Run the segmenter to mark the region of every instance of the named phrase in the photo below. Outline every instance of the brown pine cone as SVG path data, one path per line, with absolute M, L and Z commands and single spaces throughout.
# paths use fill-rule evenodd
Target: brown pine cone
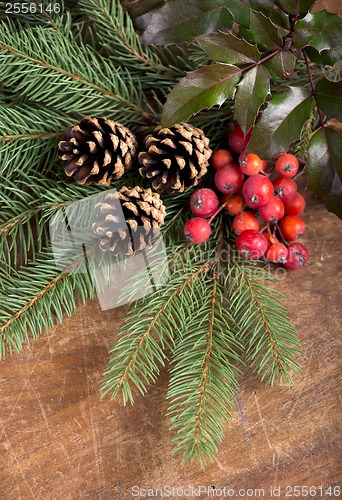
M 166 213 L 165 208 L 159 194 L 155 193 L 150 189 L 144 189 L 138 186 L 129 189 L 125 186 L 116 192 L 106 194 L 103 202 L 97 203 L 95 208 L 96 214 L 96 221 L 93 225 L 94 232 L 100 239 L 100 248 L 104 251 L 108 251 L 115 255 L 132 255 L 138 252 L 151 247 L 153 238 L 159 234 L 161 225 L 163 224 Z
M 169 128 L 162 128 L 158 125 L 153 134 L 148 136 L 145 141 L 145 145 L 146 151 L 140 152 L 138 157 L 139 161 L 142 166 L 139 171 L 142 176 L 152 180 L 152 187 L 157 193 L 178 192 L 183 192 L 185 188 L 197 185 L 198 181 L 207 171 L 208 161 L 211 156 L 212 152 L 209 146 L 209 140 L 204 134 L 202 130 L 185 122 L 182 122 Z
M 121 124 L 105 118 L 96 118 L 86 117 L 77 125 L 71 125 L 67 128 L 65 140 L 60 142 L 58 148 L 58 153 L 63 161 L 65 172 L 68 176 L 72 176 L 77 183 L 82 184 L 88 184 L 93 183 L 106 186 L 110 185 L 111 181 L 119 178 L 130 168 L 137 153 L 137 141 L 135 136 L 128 128 Z

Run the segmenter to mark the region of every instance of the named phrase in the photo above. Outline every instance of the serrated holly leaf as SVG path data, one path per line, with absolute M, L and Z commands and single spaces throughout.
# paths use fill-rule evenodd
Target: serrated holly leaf
M 168 127 L 185 120 L 195 113 L 204 108 L 209 108 L 215 105 L 222 105 L 227 98 L 232 98 L 235 92 L 236 86 L 240 78 L 241 71 L 237 66 L 217 63 L 213 65 L 203 67 L 195 71 L 190 72 L 176 84 L 168 96 L 162 112 L 162 126 Z
M 271 22 L 271 20 L 261 13 L 253 11 L 251 11 L 250 16 L 250 31 L 253 38 L 257 44 L 269 50 L 275 50 L 278 48 L 282 47 L 283 43 L 282 37 L 280 36 L 278 28 Z
M 238 24 L 243 27 L 248 28 L 250 20 L 250 6 L 248 0 L 226 0 L 226 7 L 232 15 L 234 19 L 234 22 Z
M 316 84 L 315 91 L 315 96 L 316 102 L 318 106 L 328 118 L 335 118 L 342 122 L 342 81 L 337 82 L 333 82 L 323 78 Z
M 305 122 L 309 119 L 313 105 L 313 101 L 309 91 L 298 87 L 289 87 L 287 90 L 273 97 L 269 103 L 267 108 L 262 112 L 261 117 L 255 126 L 247 148 L 247 152 L 258 154 L 261 157 L 267 159 L 279 153 L 287 150 L 291 144 L 299 138 L 301 130 Z
M 218 33 L 213 33 L 196 38 L 199 44 L 212 60 L 229 64 L 248 64 L 256 62 L 260 59 L 260 53 L 255 45 L 250 44 L 246 41 L 237 37 L 231 32 Z
M 340 48 L 342 44 L 342 19 L 336 14 L 329 13 L 325 10 L 314 14 L 309 13 L 302 19 L 296 23 L 294 27 L 293 39 L 297 48 L 302 48 L 309 45 L 315 48 L 320 52 L 323 50 L 334 50 Z
M 305 50 L 310 60 L 310 61 L 314 62 L 320 66 L 334 66 L 337 62 L 342 60 L 342 46 L 334 50 L 324 50 L 319 52 L 312 47 L 306 47 Z
M 220 28 L 230 28 L 234 21 L 233 17 L 225 6 L 227 0 L 204 0 L 200 2 L 196 0 L 172 0 L 136 19 L 136 23 L 145 30 L 141 38 L 142 43 L 148 44 L 165 45 L 190 41 L 195 37 L 218 30 Z
M 293 53 L 286 50 L 282 50 L 282 51 L 278 53 L 273 57 L 264 63 L 272 78 L 272 79 L 276 80 L 277 78 L 281 78 L 292 74 L 294 70 L 296 62 L 296 58 Z
M 246 135 L 249 130 L 253 125 L 259 112 L 260 107 L 265 101 L 270 89 L 270 79 L 269 74 L 265 68 L 261 65 L 250 69 L 243 77 L 238 86 L 235 98 L 235 118 Z
M 341 161 L 342 153 L 342 135 L 335 130 L 326 127 L 324 130 L 320 129 L 314 134 L 311 140 L 308 152 L 308 161 L 306 165 L 306 169 L 308 176 L 309 186 L 313 188 L 317 194 L 325 203 L 329 211 L 333 212 L 342 219 L 342 165 Z
M 277 4 L 286 12 L 287 12 L 291 14 L 298 15 L 303 14 L 309 11 L 316 0 L 277 0 Z
M 280 9 L 278 7 L 273 0 L 250 0 L 249 4 L 251 8 L 255 11 L 261 12 L 267 17 L 269 17 L 274 24 L 278 26 L 283 28 L 290 29 L 290 20 L 288 15 Z

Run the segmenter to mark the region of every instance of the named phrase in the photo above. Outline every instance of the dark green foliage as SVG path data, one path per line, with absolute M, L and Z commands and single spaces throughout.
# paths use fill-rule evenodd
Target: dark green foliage
M 179 31 L 176 5 L 178 0 L 167 0 L 164 4 L 144 13 L 143 18 L 149 18 L 149 24 L 141 26 L 145 43 L 151 43 L 149 33 L 153 25 L 153 43 L 165 44 L 188 41 L 199 35 L 195 40 L 211 60 L 217 63 L 191 71 L 177 83 L 169 94 L 162 113 L 162 122 L 166 127 L 188 118 L 204 108 L 222 104 L 225 99 L 235 99 L 235 118 L 245 133 L 255 125 L 248 150 L 267 158 L 288 150 L 301 137 L 301 129 L 308 120 L 313 105 L 319 116 L 319 125 L 323 130 L 327 116 L 341 120 L 341 74 L 338 70 L 342 54 L 342 20 L 338 15 L 323 11 L 315 13 L 308 12 L 314 1 L 280 0 L 276 2 L 250 2 L 248 7 L 243 0 L 220 2 L 211 8 L 227 9 L 235 22 L 234 28 L 230 18 L 223 27 L 218 23 L 215 30 L 224 29 L 221 33 L 207 33 L 214 30 L 209 21 L 206 26 L 199 22 L 198 7 L 187 1 L 183 14 L 196 25 L 195 33 L 185 23 Z M 337 196 L 342 189 L 338 178 L 334 183 L 312 182 L 312 186 L 324 201 Z M 289 85 L 297 84 L 276 97 L 272 96 L 279 78 L 287 78 Z M 336 63 L 335 75 L 339 81 L 334 83 L 322 78 L 329 65 L 332 72 Z M 163 20 L 167 25 L 167 37 L 164 28 L 155 23 L 166 10 L 175 13 Z M 310 177 L 317 167 L 317 177 L 321 171 L 321 165 L 311 160 L 317 156 L 310 154 Z M 299 82 L 296 77 L 304 61 L 306 69 L 306 79 Z M 327 203 L 328 209 L 340 215 L 335 203 Z M 271 94 L 267 108 L 260 114 L 260 109 L 267 100 L 267 94 Z M 211 11 L 203 2 L 204 16 L 209 16 Z M 321 80 L 316 84 L 318 71 L 321 71 Z M 274 83 L 269 87 L 270 78 Z
M 326 127 L 315 132 L 313 136 L 309 147 L 307 168 L 309 184 L 319 194 L 326 204 L 330 211 L 335 212 L 342 219 L 342 168 L 341 164 L 342 146 L 342 137 L 339 132 L 331 128 Z

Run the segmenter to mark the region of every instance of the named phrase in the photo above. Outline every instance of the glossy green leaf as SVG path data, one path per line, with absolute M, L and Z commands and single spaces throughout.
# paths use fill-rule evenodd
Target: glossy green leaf
M 265 66 L 271 75 L 272 79 L 276 80 L 277 78 L 281 78 L 292 74 L 294 70 L 296 62 L 296 58 L 292 52 L 286 50 L 282 50 L 282 51 L 278 53 L 273 57 L 264 63 Z
M 318 51 L 336 49 L 340 48 L 342 44 L 342 19 L 336 14 L 329 13 L 325 10 L 314 14 L 309 13 L 302 19 L 295 24 L 293 38 L 295 44 L 297 48 L 302 48 L 309 45 L 317 49 Z
M 233 17 L 225 7 L 226 0 L 204 0 L 200 2 L 196 0 L 189 0 L 185 2 L 182 0 L 174 0 L 164 3 L 162 6 L 147 13 L 137 19 L 138 26 L 145 30 L 141 37 L 141 41 L 146 44 L 166 45 L 175 43 L 190 42 L 194 37 L 215 31 L 221 28 L 227 28 L 231 27 L 234 21 Z
M 128 10 L 129 13 L 133 20 L 157 8 L 164 4 L 164 0 L 136 0 L 132 2 L 129 2 L 127 6 Z
M 260 107 L 265 101 L 270 89 L 270 79 L 268 71 L 261 65 L 250 69 L 239 83 L 235 98 L 235 118 L 246 135 L 250 128 L 253 126 L 259 111 Z
M 250 18 L 250 31 L 252 36 L 257 44 L 269 50 L 275 50 L 278 48 L 282 47 L 283 43 L 282 37 L 280 35 L 278 29 L 271 21 L 271 20 L 261 13 L 253 11 L 251 11 Z
M 290 13 L 291 14 L 298 15 L 303 14 L 309 11 L 316 0 L 278 0 L 277 2 L 282 9 L 286 12 Z
M 248 28 L 250 20 L 250 4 L 249 0 L 226 0 L 225 4 L 227 8 L 234 18 L 234 22 L 238 24 L 243 27 Z
M 240 39 L 231 32 L 227 32 L 213 33 L 196 38 L 199 44 L 212 60 L 229 64 L 249 64 L 258 61 L 260 58 L 260 53 L 255 45 L 251 45 L 243 39 Z
M 329 211 L 333 212 L 342 218 L 342 165 L 341 161 L 342 155 L 342 135 L 335 130 L 330 128 L 325 128 L 324 130 L 320 129 L 313 136 L 310 143 L 308 154 L 308 160 L 306 167 L 310 187 L 312 187 L 320 198 L 324 201 Z
M 213 65 L 203 67 L 195 71 L 190 72 L 176 84 L 168 96 L 163 109 L 162 118 L 162 126 L 168 127 L 187 119 L 192 115 L 204 108 L 209 108 L 215 105 L 222 105 L 225 100 L 233 97 L 241 74 L 241 70 L 237 66 L 217 63 Z
M 309 119 L 313 105 L 313 101 L 309 91 L 298 87 L 289 87 L 287 90 L 273 97 L 269 103 L 267 108 L 263 111 L 260 119 L 254 128 L 252 136 L 247 148 L 247 152 L 253 152 L 266 159 L 275 155 L 288 149 L 291 144 L 299 138 L 301 130 L 305 122 Z
M 342 122 L 342 81 L 336 82 L 332 82 L 323 77 L 316 85 L 315 92 L 315 96 L 316 102 L 318 106 L 328 118 L 335 118 Z M 342 163 L 342 156 L 341 158 L 341 165 Z
M 290 29 L 290 20 L 288 15 L 277 6 L 273 0 L 250 0 L 249 4 L 252 9 L 259 12 L 263 13 L 267 17 L 269 17 L 274 24 L 278 26 L 283 28 Z
M 310 60 L 320 66 L 334 66 L 337 62 L 342 60 L 342 44 L 341 47 L 337 48 L 333 50 L 323 50 L 319 52 L 312 47 L 306 47 L 305 50 Z

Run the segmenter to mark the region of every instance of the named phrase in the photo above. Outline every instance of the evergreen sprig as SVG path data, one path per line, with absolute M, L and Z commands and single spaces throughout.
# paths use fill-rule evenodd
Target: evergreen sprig
M 105 52 L 109 56 L 114 58 L 116 63 L 142 74 L 149 71 L 159 76 L 160 72 L 164 73 L 170 71 L 169 67 L 163 65 L 155 50 L 141 44 L 140 39 L 135 29 L 131 18 L 118 1 L 109 2 L 106 0 L 79 0 L 78 7 L 93 21 L 97 36 L 98 41 Z
M 230 274 L 231 309 L 237 323 L 239 336 L 246 352 L 246 359 L 266 383 L 273 385 L 277 374 L 281 381 L 283 377 L 291 385 L 291 373 L 300 374 L 300 367 L 296 360 L 300 353 L 296 330 L 288 322 L 288 310 L 282 305 L 281 300 L 285 297 L 278 291 L 264 283 L 268 280 L 272 280 L 271 276 L 262 269 L 251 268 L 235 263 L 235 272 Z
M 34 262 L 29 262 L 17 271 L 10 274 L 1 269 L 2 262 L 0 261 L 0 273 L 2 286 L 0 292 L 0 356 L 3 356 L 6 351 L 21 350 L 24 343 L 29 343 L 30 336 L 35 339 L 43 330 L 47 331 L 55 323 L 55 319 L 62 323 L 63 314 L 70 315 L 76 310 L 76 299 L 79 295 L 85 303 L 86 298 L 92 298 L 94 290 L 92 281 L 87 273 L 77 272 L 79 266 L 83 264 L 83 255 L 70 264 L 62 271 L 57 271 L 54 257 L 50 248 L 45 248 L 35 257 Z
M 45 105 L 59 111 L 67 111 L 81 117 L 87 114 L 100 115 L 104 113 L 114 115 L 117 119 L 133 125 L 144 123 L 148 115 L 144 107 L 144 97 L 138 80 L 133 80 L 131 73 L 125 68 L 119 68 L 108 58 L 103 58 L 88 45 L 81 44 L 59 31 L 45 29 L 41 27 L 17 27 L 13 22 L 9 21 L 0 23 L 0 80 L 14 92 L 22 95 L 28 100 Z

